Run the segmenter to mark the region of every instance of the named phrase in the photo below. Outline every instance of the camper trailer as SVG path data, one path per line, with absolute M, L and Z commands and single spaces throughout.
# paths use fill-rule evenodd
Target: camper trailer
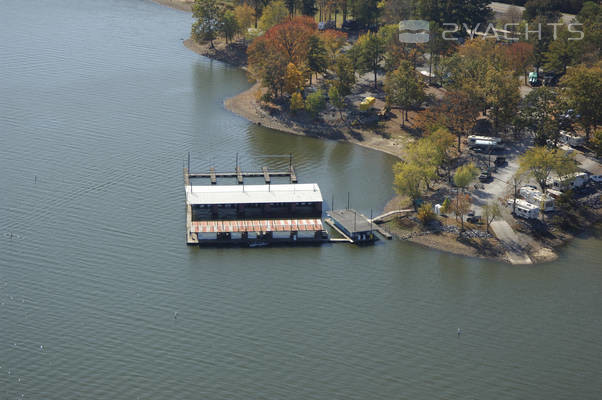
M 547 182 L 547 186 L 553 189 L 562 191 L 572 189 L 577 189 L 581 188 L 586 185 L 589 180 L 589 174 L 582 172 L 575 173 L 560 177 L 554 177 L 548 178 Z
M 492 149 L 499 148 L 502 142 L 502 139 L 498 137 L 491 137 L 483 136 L 470 135 L 468 138 L 468 144 L 471 149 L 477 148 L 486 149 Z
M 571 134 L 571 133 L 564 131 L 560 131 L 559 141 L 573 147 L 582 146 L 585 142 L 585 138 L 581 136 Z
M 515 209 L 515 215 L 522 218 L 529 219 L 537 219 L 539 215 L 539 211 L 540 211 L 539 207 L 526 201 L 522 199 L 517 199 Z
M 544 194 L 531 186 L 524 186 L 520 188 L 519 192 L 521 196 L 525 200 L 530 203 L 539 206 L 545 212 L 555 211 L 554 200 L 549 196 Z

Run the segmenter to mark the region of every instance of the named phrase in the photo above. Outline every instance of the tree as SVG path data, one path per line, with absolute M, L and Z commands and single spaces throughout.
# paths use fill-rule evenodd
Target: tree
M 344 120 L 343 116 L 342 111 L 345 105 L 344 100 L 339 91 L 337 87 L 338 86 L 332 85 L 329 89 L 328 95 L 331 103 L 339 112 L 341 120 Z
M 236 19 L 235 13 L 231 10 L 226 10 L 222 15 L 220 21 L 220 32 L 224 37 L 226 39 L 226 43 L 231 42 L 235 35 L 240 31 L 240 27 Z
M 262 16 L 259 21 L 259 29 L 266 31 L 288 18 L 289 13 L 284 3 L 280 0 L 276 0 L 268 4 L 263 10 Z
M 211 48 L 214 48 L 213 40 L 215 39 L 220 28 L 221 16 L 220 9 L 216 0 L 195 0 L 192 7 L 193 17 L 197 19 L 192 26 L 191 36 L 197 41 L 210 41 Z
M 347 35 L 343 32 L 328 29 L 321 34 L 321 38 L 323 39 L 323 43 L 329 58 L 329 64 L 331 65 L 335 63 L 341 49 L 346 43 Z
M 255 28 L 258 28 L 258 23 L 259 19 L 261 16 L 263 8 L 269 1 L 270 0 L 248 0 L 254 10 L 255 22 Z
M 351 90 L 356 81 L 352 63 L 348 56 L 344 54 L 340 54 L 336 59 L 335 63 L 333 67 L 333 71 L 335 75 L 334 85 L 336 86 L 338 91 L 341 96 L 345 96 L 351 93 Z
M 602 157 L 602 129 L 597 129 L 592 136 L 590 140 L 590 146 L 594 152 L 595 152 L 597 157 Z
M 296 0 L 284 0 L 284 2 L 288 11 L 289 11 L 289 16 L 292 17 L 293 17 L 295 11 L 295 7 L 297 2 Z
M 316 6 L 315 5 L 315 0 L 301 0 L 301 11 L 303 15 L 308 16 L 314 16 L 317 10 Z
M 504 57 L 508 66 L 514 71 L 517 76 L 523 73 L 524 79 L 524 84 L 528 85 L 528 68 L 533 64 L 533 54 L 534 48 L 532 44 L 528 42 L 515 42 L 504 47 Z
M 276 97 L 283 92 L 288 64 L 291 63 L 301 70 L 307 65 L 307 57 L 309 50 L 309 38 L 317 32 L 317 25 L 310 17 L 296 17 L 291 20 L 277 25 L 268 30 L 265 34 L 257 38 L 252 42 L 247 51 L 248 57 L 249 71 L 264 87 L 268 88 L 269 93 Z
M 546 53 L 553 38 L 553 27 L 548 24 L 554 22 L 558 19 L 547 19 L 539 15 L 533 22 L 525 23 L 525 30 L 530 26 L 536 26 L 541 29 L 541 34 L 537 33 L 533 33 L 529 34 L 528 41 L 533 44 L 534 48 L 533 57 L 533 65 L 538 73 L 540 68 L 543 66 L 546 61 Z
M 495 202 L 491 202 L 486 204 L 483 208 L 483 213 L 486 223 L 486 228 L 487 232 L 489 232 L 489 228 L 491 221 L 492 223 L 495 218 L 497 218 L 501 216 L 501 211 L 498 203 Z
M 452 206 L 455 216 L 456 214 L 456 220 L 459 216 L 461 223 L 461 231 L 464 231 L 464 216 L 470 211 L 471 203 L 471 198 L 469 194 L 458 194 L 456 201 Z
M 409 62 L 403 61 L 398 69 L 387 75 L 385 86 L 385 91 L 388 105 L 397 106 L 404 110 L 404 115 L 402 119 L 402 126 L 404 126 L 406 121 L 409 108 L 420 105 L 424 100 L 426 96 L 423 83 L 419 79 L 416 73 L 412 68 Z
M 307 60 L 308 64 L 307 65 L 309 69 L 310 73 L 310 85 L 312 81 L 311 78 L 311 73 L 315 73 L 317 78 L 317 74 L 325 72 L 328 64 L 328 59 L 326 49 L 323 40 L 317 35 L 312 35 L 309 39 L 308 47 L 309 45 Z
M 303 88 L 305 81 L 303 74 L 292 62 L 287 65 L 286 72 L 284 78 L 284 85 L 283 89 L 285 93 L 292 94 L 299 92 Z
M 274 45 L 274 42 L 267 39 L 268 33 L 259 37 L 252 42 L 247 51 L 248 57 L 249 72 L 263 87 L 267 88 L 270 95 L 276 97 L 282 92 L 284 85 L 284 79 L 287 67 L 290 62 L 287 56 Z
M 437 218 L 436 217 L 435 213 L 434 213 L 432 204 L 429 202 L 424 202 L 419 208 L 417 214 L 417 218 L 425 225 Z
M 451 130 L 457 137 L 457 143 L 458 153 L 461 149 L 461 137 L 471 131 L 474 126 L 478 116 L 480 105 L 478 99 L 465 90 L 461 89 L 448 91 L 439 106 L 436 107 L 434 111 L 440 115 L 440 120 L 443 125 Z
M 524 4 L 525 9 L 523 15 L 526 20 L 530 21 L 538 17 L 543 17 L 549 20 L 554 21 L 558 20 L 560 16 L 560 10 L 559 1 L 547 0 L 529 0 Z
M 454 142 L 454 138 L 450 131 L 446 128 L 438 128 L 431 133 L 426 137 L 429 143 L 437 153 L 437 158 L 439 165 L 443 167 L 447 174 L 448 180 L 450 180 L 451 166 L 451 159 L 450 150 L 452 147 Z
M 567 70 L 567 66 L 575 64 L 578 61 L 581 50 L 580 41 L 570 41 L 571 35 L 565 28 L 561 28 L 558 32 L 557 38 L 551 41 L 546 52 L 544 54 L 545 63 L 543 64 L 546 71 L 565 74 Z
M 322 109 L 323 111 L 325 104 L 325 99 L 322 90 L 318 90 L 312 93 L 307 96 L 306 101 L 306 110 L 315 118 Z
M 240 30 L 244 33 L 246 33 L 248 29 L 252 25 L 254 16 L 254 11 L 250 6 L 246 4 L 242 4 L 234 8 L 234 14 Z
M 561 86 L 565 88 L 564 95 L 568 104 L 572 107 L 579 116 L 576 121 L 584 128 L 588 140 L 592 130 L 599 126 L 602 119 L 602 62 L 590 68 L 583 65 L 571 68 L 561 80 Z
M 527 180 L 528 176 L 528 172 L 519 168 L 512 176 L 507 183 L 511 188 L 512 192 L 513 206 L 513 214 L 516 210 L 516 201 L 519 195 L 522 184 Z
M 385 48 L 383 38 L 377 33 L 369 32 L 360 36 L 354 45 L 357 48 L 359 56 L 357 68 L 360 73 L 364 73 L 373 72 L 374 76 L 374 86 L 377 90 L 377 75 L 380 68 L 380 63 L 383 61 L 385 53 Z
M 379 15 L 380 10 L 378 5 L 378 1 L 372 0 L 352 0 L 353 10 L 353 14 L 356 19 L 361 25 L 365 26 L 376 23 Z
M 295 113 L 300 110 L 304 109 L 305 106 L 303 98 L 300 92 L 296 92 L 291 96 L 290 103 L 290 110 L 294 113 Z
M 439 153 L 431 141 L 427 138 L 423 138 L 408 145 L 406 151 L 406 156 L 405 158 L 406 162 L 414 164 L 420 167 L 421 173 L 421 178 L 425 185 L 427 190 L 430 189 L 430 185 L 437 177 L 437 168 L 441 165 L 442 161 Z
M 413 163 L 399 162 L 394 165 L 394 190 L 399 194 L 408 196 L 412 201 L 413 206 L 416 211 L 417 207 L 417 201 L 421 198 L 423 191 L 423 181 L 422 176 L 423 172 L 421 167 Z
M 460 188 L 464 191 L 470 184 L 479 174 L 479 170 L 473 163 L 469 163 L 461 166 L 457 169 L 453 177 L 454 184 Z
M 494 129 L 497 131 L 500 126 L 506 127 L 516 113 L 520 97 L 519 84 L 517 79 L 512 75 L 504 71 L 499 71 L 491 67 L 486 76 L 487 99 L 491 107 L 491 114 L 493 121 Z
M 541 146 L 531 148 L 519 157 L 520 170 L 524 172 L 528 172 L 536 181 L 544 194 L 547 190 L 547 182 L 552 172 L 556 172 L 558 175 L 563 176 L 575 171 L 576 167 L 574 158 L 568 153 L 555 149 L 551 149 Z
M 600 58 L 600 46 L 602 43 L 602 29 L 600 29 L 600 25 L 602 18 L 602 6 L 592 1 L 588 1 L 583 4 L 583 6 L 577 17 L 578 21 L 584 25 L 580 28 L 584 33 L 584 37 L 581 42 L 582 50 L 582 62 L 596 63 Z
M 533 90 L 521 101 L 519 114 L 526 127 L 535 132 L 535 143 L 542 146 L 547 144 L 548 140 L 553 140 L 555 145 L 559 135 L 558 117 L 559 111 L 559 101 L 556 89 L 548 87 L 540 87 Z
M 418 0 L 418 12 L 422 19 L 435 22 L 440 26 L 444 23 L 456 23 L 461 29 L 461 33 L 466 33 L 466 27 L 474 29 L 478 24 L 484 25 L 492 16 L 492 11 L 489 7 L 489 1 L 485 0 L 473 0 L 469 1 L 453 0 Z

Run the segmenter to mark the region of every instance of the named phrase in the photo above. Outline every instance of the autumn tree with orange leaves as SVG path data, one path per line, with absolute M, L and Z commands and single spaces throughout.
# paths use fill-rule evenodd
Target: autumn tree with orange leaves
M 283 94 L 287 76 L 287 69 L 291 70 L 290 63 L 298 70 L 305 70 L 307 65 L 307 59 L 310 48 L 310 38 L 317 33 L 317 24 L 311 17 L 298 16 L 286 22 L 276 25 L 270 29 L 262 36 L 254 40 L 248 49 L 248 58 L 249 70 L 254 77 L 260 82 L 262 86 L 267 88 L 270 95 L 277 97 Z

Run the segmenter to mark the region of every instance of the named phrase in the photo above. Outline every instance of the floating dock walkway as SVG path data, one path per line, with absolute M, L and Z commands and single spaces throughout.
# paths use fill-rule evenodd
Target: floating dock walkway
M 216 172 L 214 167 L 211 167 L 208 173 L 188 173 L 188 178 L 209 178 L 212 185 L 216 185 L 219 178 L 236 178 L 238 184 L 244 184 L 244 178 L 249 177 L 263 177 L 266 184 L 270 184 L 273 177 L 288 177 L 291 184 L 298 183 L 296 173 L 293 165 L 290 165 L 288 170 L 284 170 L 272 171 L 267 168 L 269 167 L 262 167 L 261 171 L 242 171 L 240 167 L 236 167 L 234 171 Z

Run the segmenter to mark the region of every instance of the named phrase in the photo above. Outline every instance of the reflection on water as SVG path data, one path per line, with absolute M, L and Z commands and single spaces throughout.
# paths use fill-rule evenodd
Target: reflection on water
M 250 86 L 240 70 L 196 56 L 183 47 L 179 39 L 188 35 L 190 16 L 143 0 L 62 0 L 33 2 L 2 2 L 0 61 L 0 385 L 0 398 L 222 399 L 277 398 L 309 399 L 558 398 L 599 398 L 601 341 L 599 238 L 573 242 L 555 263 L 525 268 L 454 256 L 401 242 L 382 242 L 368 249 L 337 245 L 302 248 L 226 249 L 187 248 L 184 243 L 182 169 L 188 150 L 194 155 L 195 168 L 233 167 L 238 152 L 242 165 L 251 168 L 288 162 L 265 156 L 292 153 L 302 182 L 318 182 L 326 199 L 342 207 L 350 190 L 352 206 L 364 212 L 380 211 L 392 194 L 391 157 L 356 146 L 282 134 L 253 125 L 223 109 L 223 100 Z

